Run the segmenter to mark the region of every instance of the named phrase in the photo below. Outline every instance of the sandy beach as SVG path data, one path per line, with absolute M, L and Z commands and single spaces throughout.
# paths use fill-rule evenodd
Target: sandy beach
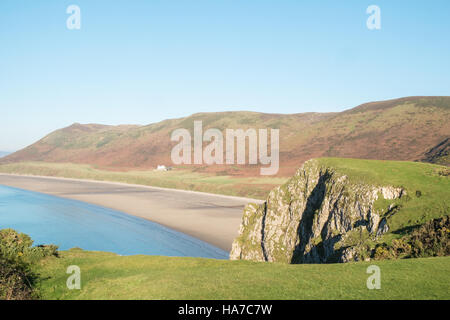
M 262 202 L 258 200 L 195 192 L 110 182 L 36 176 L 25 176 L 0 173 L 0 184 L 66 198 L 73 199 L 117 210 L 132 215 L 147 219 L 165 226 L 188 234 L 230 252 L 233 240 L 237 236 L 245 204 L 252 202 Z

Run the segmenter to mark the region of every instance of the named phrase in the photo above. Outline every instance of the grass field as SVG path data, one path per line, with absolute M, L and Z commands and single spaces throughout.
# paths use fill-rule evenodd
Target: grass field
M 247 197 L 259 199 L 264 199 L 271 189 L 284 183 L 289 178 L 273 177 L 238 177 L 222 175 L 214 175 L 176 168 L 167 172 L 155 171 L 114 171 L 102 170 L 89 165 L 62 163 L 32 162 L 22 162 L 20 163 L 6 164 L 0 165 L 0 172 L 5 173 L 10 173 L 49 176 L 118 182 L 187 190 L 206 192 L 226 195 Z
M 152 256 L 119 256 L 110 253 L 82 251 L 78 249 L 61 252 L 61 258 L 50 257 L 42 261 L 37 268 L 42 280 L 40 286 L 42 299 L 231 299 L 450 299 L 450 257 L 363 262 L 342 264 L 302 265 L 290 265 L 270 263 L 254 263 L 246 261 L 233 261 L 192 258 L 175 258 Z M 69 276 L 66 272 L 68 265 L 78 265 L 81 270 L 81 290 L 67 290 L 66 281 Z M 371 274 L 366 273 L 368 265 L 379 265 L 381 272 L 381 289 L 369 290 L 366 285 L 367 279 Z

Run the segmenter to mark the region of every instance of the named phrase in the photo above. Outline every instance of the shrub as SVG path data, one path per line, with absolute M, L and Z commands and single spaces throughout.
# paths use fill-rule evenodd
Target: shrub
M 412 232 L 410 240 L 412 247 L 411 257 L 415 257 L 442 256 L 446 256 L 450 255 L 450 242 L 449 238 L 450 228 L 450 216 L 446 216 L 438 219 L 435 219 L 423 225 Z
M 382 260 L 395 258 L 392 253 L 388 246 L 385 244 L 384 244 L 376 247 L 374 255 L 374 259 L 378 260 Z
M 424 224 L 411 232 L 411 234 L 405 236 L 400 239 L 393 240 L 390 246 L 386 244 L 381 244 L 376 247 L 374 255 L 374 258 L 379 260 L 386 259 L 417 257 L 446 256 L 450 255 L 450 242 L 449 238 L 450 232 L 450 216 L 446 216 L 441 218 L 435 219 Z
M 401 257 L 410 255 L 412 247 L 407 241 L 407 240 L 403 238 L 401 239 L 396 239 L 392 241 L 392 247 L 393 255 L 398 258 Z
M 17 232 L 11 229 L 0 230 L 0 299 L 31 299 L 36 297 L 38 293 L 34 289 L 37 277 L 32 270 L 32 264 L 47 256 L 56 256 L 58 247 L 54 245 L 50 245 L 46 246 L 42 245 L 33 247 L 33 241 L 28 235 Z
M 34 298 L 36 295 L 35 291 L 33 287 L 36 278 L 30 268 L 29 264 L 19 261 L 13 261 L 8 259 L 2 255 L 0 251 L 0 299 L 11 300 L 25 300 Z
M 27 234 L 19 233 L 12 229 L 5 229 L 0 231 L 0 250 L 4 257 L 12 261 L 18 260 L 26 262 L 31 263 L 38 261 L 43 258 L 47 256 L 57 256 L 57 251 L 58 247 L 54 245 L 40 245 L 33 247 L 33 241 Z

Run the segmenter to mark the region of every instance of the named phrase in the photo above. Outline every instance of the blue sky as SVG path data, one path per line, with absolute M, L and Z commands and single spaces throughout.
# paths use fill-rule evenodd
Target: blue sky
M 32 143 L 51 131 L 75 123 L 144 124 L 205 111 L 244 110 L 278 113 L 285 113 L 341 111 L 365 102 L 414 95 L 450 95 L 450 1 L 379 1 L 348 0 L 344 1 L 258 0 L 150 0 L 146 1 L 56 0 L 39 1 L 0 0 L 0 150 L 16 150 Z M 67 6 L 77 4 L 81 10 L 81 30 L 66 29 Z M 366 8 L 373 3 L 381 8 L 381 30 L 368 30 Z

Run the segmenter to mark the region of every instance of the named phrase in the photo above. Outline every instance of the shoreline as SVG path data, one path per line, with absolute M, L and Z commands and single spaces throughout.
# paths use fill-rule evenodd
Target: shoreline
M 77 200 L 115 210 L 134 216 L 140 217 L 194 237 L 228 252 L 231 250 L 231 245 L 238 232 L 243 213 L 244 206 L 248 203 L 262 203 L 262 200 L 192 191 L 123 183 L 82 179 L 0 173 L 0 184 L 65 198 Z

